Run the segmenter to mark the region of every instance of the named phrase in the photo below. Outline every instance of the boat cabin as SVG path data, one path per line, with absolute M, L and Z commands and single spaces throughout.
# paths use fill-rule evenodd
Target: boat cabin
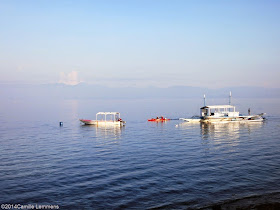
M 235 106 L 229 105 L 216 105 L 214 106 L 205 106 L 201 108 L 200 109 L 201 117 L 206 118 L 211 117 L 215 118 L 224 117 L 238 117 L 240 113 L 235 111 Z
M 116 122 L 114 121 L 119 121 L 121 120 L 120 115 L 120 113 L 118 112 L 98 112 L 96 115 L 96 120 L 99 121 L 111 121 Z

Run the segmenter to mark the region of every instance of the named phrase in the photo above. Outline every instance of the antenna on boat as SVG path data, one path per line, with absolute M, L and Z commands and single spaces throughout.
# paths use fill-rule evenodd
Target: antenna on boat
M 204 106 L 206 106 L 206 97 L 204 93 Z
M 231 100 L 232 94 L 230 90 L 229 99 L 229 105 L 231 105 Z

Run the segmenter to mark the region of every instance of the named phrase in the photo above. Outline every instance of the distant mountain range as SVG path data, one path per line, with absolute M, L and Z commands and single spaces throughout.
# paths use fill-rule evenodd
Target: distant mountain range
M 9 98 L 13 99 L 26 98 L 34 98 L 57 99 L 61 98 L 68 99 L 130 99 L 153 98 L 202 98 L 205 93 L 207 98 L 225 98 L 229 96 L 229 92 L 231 91 L 234 98 L 280 98 L 280 88 L 247 87 L 231 87 L 215 89 L 197 87 L 181 86 L 177 86 L 165 88 L 149 87 L 145 88 L 125 87 L 117 87 L 113 88 L 96 85 L 92 85 L 83 83 L 78 85 L 72 86 L 61 84 L 31 85 L 14 85 L 0 84 L 0 98 Z

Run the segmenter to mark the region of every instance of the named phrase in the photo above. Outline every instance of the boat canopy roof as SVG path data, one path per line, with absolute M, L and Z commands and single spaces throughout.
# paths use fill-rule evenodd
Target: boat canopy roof
M 221 108 L 219 109 L 224 108 L 230 109 L 228 108 L 235 108 L 235 106 L 229 105 L 214 105 L 212 106 L 205 106 L 200 108 L 203 109 L 209 108 L 212 109 L 216 109 L 219 108 L 217 109 Z
M 111 120 L 115 121 L 119 119 L 120 119 L 120 113 L 118 112 L 98 112 L 96 115 L 96 120 L 98 120 L 98 116 L 102 116 L 100 117 L 105 118 L 105 122 L 107 120 L 107 116 L 110 116 L 108 117 L 112 119 Z
M 97 115 L 103 115 L 101 114 L 106 115 L 110 115 L 108 114 L 114 115 L 118 115 L 121 113 L 117 112 L 98 112 Z

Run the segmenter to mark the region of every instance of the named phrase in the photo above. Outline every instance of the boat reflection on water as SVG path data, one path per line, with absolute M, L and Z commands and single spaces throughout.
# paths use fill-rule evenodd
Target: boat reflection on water
M 263 126 L 265 122 L 258 122 L 240 123 L 234 122 L 220 123 L 222 122 L 216 123 L 193 123 L 185 122 L 177 125 L 175 126 L 183 130 L 190 132 L 198 132 L 198 129 L 200 129 L 201 137 L 202 140 L 213 140 L 217 141 L 228 140 L 233 140 L 237 139 L 242 135 L 250 134 L 252 131 L 257 130 Z
M 200 123 L 200 125 L 201 135 L 202 139 L 208 139 L 208 140 L 213 139 L 217 139 L 224 140 L 222 139 L 231 140 L 237 139 L 242 135 L 249 134 L 254 130 L 261 128 L 263 126 L 263 122 L 255 122 L 253 123 Z
M 121 135 L 125 127 L 121 126 L 94 126 L 96 131 L 96 136 L 97 138 L 114 139 L 120 139 L 121 137 Z
M 126 126 L 105 125 L 100 126 L 94 125 L 81 125 L 81 129 L 82 127 L 84 131 L 83 132 L 85 136 L 85 129 L 90 132 L 88 134 L 92 136 L 92 131 L 95 131 L 95 135 L 94 137 L 98 139 L 120 139 L 121 137 L 121 135 L 125 128 L 125 127 Z

